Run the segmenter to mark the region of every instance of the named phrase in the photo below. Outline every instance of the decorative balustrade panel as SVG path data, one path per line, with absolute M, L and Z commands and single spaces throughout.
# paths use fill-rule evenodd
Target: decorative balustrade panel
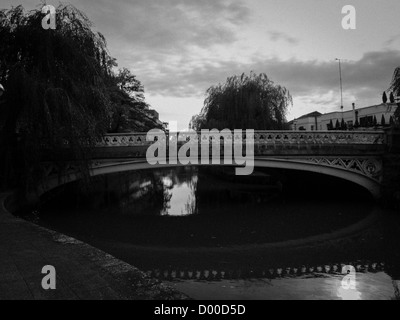
M 257 131 L 254 135 L 254 139 L 255 143 L 277 143 L 300 144 L 385 144 L 385 134 L 382 132 L 320 132 L 304 132 L 294 131 L 284 132 L 280 131 L 276 132 L 269 132 Z
M 325 132 L 319 131 L 312 132 L 290 131 L 255 131 L 253 136 L 246 135 L 244 130 L 242 135 L 238 134 L 220 134 L 229 141 L 233 139 L 233 143 L 239 141 L 245 141 L 254 138 L 254 143 L 263 145 L 274 144 L 301 145 L 312 145 L 353 144 L 380 145 L 385 144 L 385 136 L 384 132 L 376 131 L 357 132 L 329 131 Z M 126 134 L 106 134 L 96 146 L 101 147 L 145 146 L 160 140 L 167 143 L 177 140 L 177 134 L 166 134 L 162 135 L 154 133 L 128 133 Z M 208 140 L 212 142 L 217 142 L 211 133 L 205 134 L 199 133 L 179 132 L 179 141 L 183 142 L 187 141 L 191 138 L 195 141 Z M 147 142 L 147 134 L 149 138 Z
M 369 177 L 378 181 L 380 181 L 382 177 L 382 171 L 383 167 L 382 160 L 378 158 L 367 158 L 355 157 L 351 158 L 341 157 L 314 157 L 312 158 L 305 159 L 305 161 L 319 165 L 323 166 L 334 167 L 354 172 Z

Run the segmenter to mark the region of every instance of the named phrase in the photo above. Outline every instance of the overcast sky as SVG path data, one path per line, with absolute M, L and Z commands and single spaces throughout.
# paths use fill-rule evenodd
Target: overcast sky
M 288 120 L 313 111 L 327 112 L 340 110 L 339 71 L 337 57 L 342 59 L 343 88 L 345 110 L 350 108 L 353 101 L 359 107 L 380 103 L 382 92 L 388 88 L 395 68 L 400 65 L 400 0 L 354 0 L 350 1 L 332 0 L 121 0 L 114 1 L 97 0 L 69 0 L 68 2 L 83 10 L 94 23 L 97 30 L 105 35 L 111 55 L 117 58 L 120 67 L 128 67 L 145 86 L 146 100 L 159 112 L 161 121 L 177 121 L 180 129 L 186 128 L 191 117 L 202 109 L 206 88 L 226 80 L 229 76 L 246 72 L 266 73 L 273 81 L 288 88 L 294 99 L 294 104 L 289 111 Z M 349 4 L 356 8 L 356 30 L 343 30 L 342 25 L 342 7 Z M 21 3 L 29 10 L 41 2 L 34 0 L 0 0 L 0 7 L 5 8 Z M 58 1 L 47 1 L 48 4 L 58 5 Z

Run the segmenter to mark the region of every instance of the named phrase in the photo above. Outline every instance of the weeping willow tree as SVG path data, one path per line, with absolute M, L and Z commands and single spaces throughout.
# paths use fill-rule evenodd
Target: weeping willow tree
M 233 76 L 227 79 L 225 83 L 210 87 L 207 91 L 204 106 L 199 115 L 194 116 L 189 126 L 195 130 L 206 129 L 211 129 L 215 128 L 221 130 L 227 128 L 232 130 L 237 129 L 274 130 L 280 130 L 285 128 L 287 108 L 292 102 L 292 97 L 286 88 L 276 84 L 272 81 L 264 74 L 257 75 L 251 71 L 250 75 Z
M 25 12 L 22 6 L 15 7 L 9 10 L 1 10 L 2 18 L 0 22 L 0 82 L 5 89 L 0 108 L 0 131 L 1 162 L 0 172 L 4 184 L 28 187 L 35 185 L 42 177 L 41 161 L 51 159 L 62 168 L 66 160 L 77 160 L 83 176 L 88 172 L 85 168 L 90 151 L 98 139 L 108 128 L 112 111 L 112 105 L 107 88 L 112 78 L 112 69 L 116 60 L 111 58 L 108 52 L 105 39 L 100 33 L 92 31 L 92 25 L 86 15 L 71 5 L 59 5 L 56 12 L 56 29 L 43 30 L 41 22 L 44 16 L 41 9 Z

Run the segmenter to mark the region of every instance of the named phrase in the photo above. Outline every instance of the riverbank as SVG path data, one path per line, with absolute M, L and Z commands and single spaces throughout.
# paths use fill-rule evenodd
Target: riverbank
M 154 279 L 149 278 L 141 271 L 129 264 L 115 258 L 107 253 L 75 239 L 39 226 L 13 216 L 6 208 L 5 202 L 9 194 L 0 193 L 0 300 L 16 300 L 25 299 L 51 300 L 55 299 L 68 300 L 159 300 L 188 299 L 188 297 Z M 41 272 L 45 265 L 53 265 L 56 270 L 56 289 L 47 291 L 42 288 L 41 283 L 44 276 Z

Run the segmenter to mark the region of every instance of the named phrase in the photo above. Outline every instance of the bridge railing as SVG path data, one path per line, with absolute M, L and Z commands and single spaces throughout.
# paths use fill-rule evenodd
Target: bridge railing
M 314 131 L 310 132 L 306 131 L 254 131 L 254 143 L 260 145 L 276 144 L 293 145 L 344 145 L 348 144 L 357 145 L 361 144 L 366 145 L 381 145 L 386 144 L 385 132 L 381 131 Z M 146 139 L 147 133 L 125 133 L 123 134 L 107 134 L 97 144 L 98 147 L 113 147 L 136 146 L 142 146 L 151 145 L 155 139 Z M 234 141 L 241 140 L 247 140 L 249 136 L 246 137 L 245 130 L 242 135 L 228 135 L 227 138 Z M 197 133 L 197 140 L 210 139 L 211 143 L 216 141 L 211 138 L 211 134 L 201 133 Z M 167 143 L 177 138 L 175 133 L 165 133 L 165 137 L 160 138 L 165 139 Z M 193 133 L 185 132 L 179 132 L 179 140 L 188 140 Z M 150 136 L 157 135 L 152 133 Z

